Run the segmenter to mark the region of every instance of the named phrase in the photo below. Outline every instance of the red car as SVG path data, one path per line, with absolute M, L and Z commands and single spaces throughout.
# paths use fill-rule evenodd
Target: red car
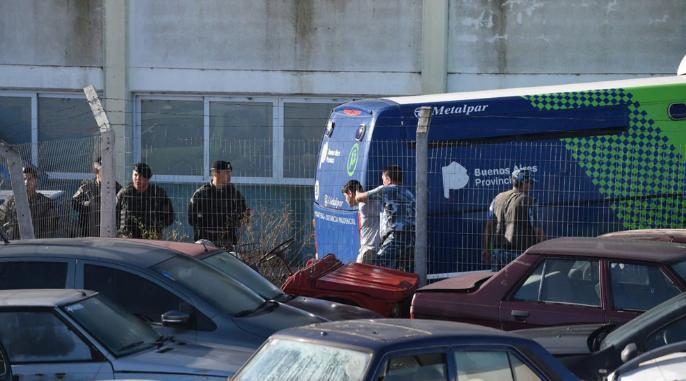
M 452 320 L 480 324 L 508 330 L 534 327 L 589 323 L 624 323 L 646 310 L 686 289 L 686 246 L 662 242 L 601 238 L 559 238 L 546 241 L 533 246 L 499 272 L 479 271 L 434 283 L 418 290 L 412 300 L 411 317 Z
M 290 276 L 282 286 L 283 291 L 289 294 L 306 296 L 360 306 L 379 313 L 387 317 L 398 317 L 407 315 L 407 306 L 412 295 L 418 286 L 418 278 L 416 274 L 365 264 L 353 263 L 345 265 L 330 253 L 322 259 L 313 261 L 305 268 Z

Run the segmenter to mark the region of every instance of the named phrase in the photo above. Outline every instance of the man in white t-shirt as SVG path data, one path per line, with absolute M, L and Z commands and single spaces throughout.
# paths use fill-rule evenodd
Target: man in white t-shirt
M 379 229 L 379 215 L 380 209 L 378 201 L 372 200 L 365 202 L 356 202 L 355 197 L 356 193 L 364 191 L 359 181 L 355 180 L 350 180 L 343 186 L 342 191 L 348 204 L 352 206 L 358 205 L 358 223 L 360 234 L 360 248 L 356 262 L 361 263 L 371 263 L 377 251 L 380 242 Z

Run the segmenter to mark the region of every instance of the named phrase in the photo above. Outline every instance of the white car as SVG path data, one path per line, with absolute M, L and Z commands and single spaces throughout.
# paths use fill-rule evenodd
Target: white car
M 625 363 L 608 376 L 607 381 L 663 381 L 686 380 L 686 341 L 683 341 L 662 347 L 656 349 L 645 353 Z
M 248 358 L 253 350 L 237 347 L 191 344 L 168 337 L 161 336 L 141 320 L 125 311 L 120 307 L 92 291 L 61 289 L 36 290 L 0 290 L 0 339 L 8 354 L 13 375 L 23 380 L 67 380 L 80 379 L 97 380 L 125 378 L 130 379 L 165 380 L 227 380 Z

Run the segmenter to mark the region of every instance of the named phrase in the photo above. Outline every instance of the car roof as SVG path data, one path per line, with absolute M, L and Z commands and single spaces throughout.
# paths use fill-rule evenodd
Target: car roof
M 526 254 L 546 256 L 571 256 L 613 258 L 629 260 L 657 262 L 671 262 L 682 259 L 686 259 L 686 245 L 654 241 L 619 239 L 591 237 L 593 238 L 568 237 L 548 240 L 537 244 L 526 250 Z
M 61 289 L 20 289 L 16 290 L 0 290 L 0 307 L 53 307 L 75 302 L 79 301 L 97 294 L 96 292 L 87 290 Z
M 399 349 L 424 344 L 442 345 L 454 344 L 456 340 L 467 342 L 478 341 L 482 342 L 515 343 L 529 341 L 519 336 L 488 327 L 456 322 L 433 320 L 411 319 L 362 319 L 356 320 L 327 322 L 286 329 L 274 335 L 275 338 L 281 337 L 290 339 L 307 340 L 332 343 L 337 345 L 350 346 L 374 350 L 389 349 Z
M 686 243 L 686 229 L 638 229 L 636 230 L 627 230 L 607 233 L 600 236 L 602 238 L 616 238 L 635 239 L 659 241 L 682 243 Z
M 0 257 L 7 256 L 19 256 L 38 255 L 48 257 L 73 257 L 99 259 L 107 259 L 115 261 L 121 261 L 142 267 L 148 267 L 163 261 L 181 253 L 192 253 L 198 250 L 204 250 L 203 245 L 189 243 L 162 241 L 115 238 L 86 237 L 84 238 L 69 238 L 20 240 L 12 241 L 6 245 L 0 245 Z

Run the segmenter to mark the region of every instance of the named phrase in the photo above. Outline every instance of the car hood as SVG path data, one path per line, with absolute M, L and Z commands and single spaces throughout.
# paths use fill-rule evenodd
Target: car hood
M 491 271 L 475 271 L 473 272 L 466 272 L 455 277 L 436 282 L 421 288 L 420 291 L 445 290 L 470 290 L 475 288 L 477 283 L 494 275 L 495 273 Z
M 327 320 L 322 317 L 319 317 L 309 312 L 281 303 L 277 303 L 275 307 L 242 317 L 233 317 L 232 319 L 239 328 L 253 335 L 255 335 L 265 340 L 272 334 L 282 329 L 323 322 Z
M 412 294 L 417 287 L 418 283 L 418 276 L 415 274 L 371 265 L 356 263 L 352 263 L 341 267 L 321 277 L 317 282 L 317 288 L 322 289 L 327 289 L 339 291 L 343 290 L 361 293 L 375 298 L 397 302 Z
M 584 324 L 580 325 L 535 328 L 511 331 L 523 337 L 535 340 L 551 353 L 556 356 L 589 354 L 590 352 L 587 344 L 587 340 L 589 336 L 605 324 Z
M 382 315 L 368 309 L 320 299 L 307 297 L 298 296 L 286 302 L 290 306 L 309 312 L 330 321 L 360 319 L 373 319 L 383 317 Z
M 133 373 L 178 374 L 226 377 L 234 374 L 251 355 L 254 350 L 247 348 L 214 345 L 194 344 L 169 341 L 159 348 L 145 351 L 122 357 L 113 361 L 113 368 L 116 373 Z

